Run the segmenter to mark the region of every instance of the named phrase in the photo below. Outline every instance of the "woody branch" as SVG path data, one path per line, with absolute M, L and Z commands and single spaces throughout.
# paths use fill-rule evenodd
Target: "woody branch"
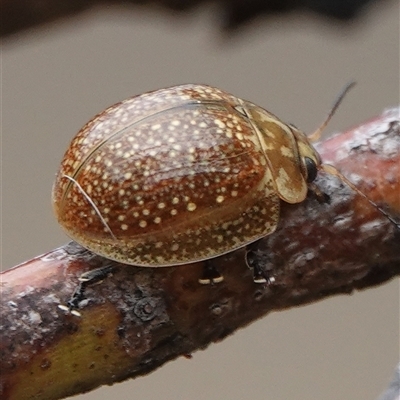
M 1 307 L 2 322 L 0 342 L 1 354 L 1 380 L 0 391 L 2 399 L 58 399 L 91 390 L 101 385 L 113 383 L 148 373 L 170 360 L 206 347 L 271 312 L 310 303 L 337 294 L 344 294 L 381 284 L 400 274 L 400 229 L 368 201 L 337 178 L 321 172 L 315 183 L 331 200 L 321 205 L 312 194 L 300 205 L 283 205 L 278 231 L 265 239 L 259 255 L 265 262 L 265 267 L 274 278 L 272 285 L 258 285 L 253 283 L 251 271 L 245 266 L 243 249 L 222 257 L 218 261 L 226 280 L 219 285 L 203 286 L 197 283 L 203 269 L 201 263 L 167 268 L 138 268 L 107 261 L 72 242 L 3 273 Z M 400 214 L 400 108 L 395 108 L 351 130 L 335 136 L 320 144 L 318 149 L 324 161 L 335 166 L 367 196 L 397 222 Z M 113 274 L 101 283 L 87 287 L 79 307 L 81 318 L 64 312 L 56 306 L 66 303 L 77 286 L 78 278 L 84 272 L 105 265 L 112 267 Z

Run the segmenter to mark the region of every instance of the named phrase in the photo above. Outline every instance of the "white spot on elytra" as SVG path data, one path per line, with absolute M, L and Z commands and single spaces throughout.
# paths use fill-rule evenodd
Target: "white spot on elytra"
M 243 138 L 243 135 L 239 132 L 236 133 L 236 138 L 239 140 L 243 140 L 244 136 Z
M 197 208 L 196 204 L 191 202 L 192 203 L 188 203 L 187 208 L 188 211 L 193 211 Z
M 224 122 L 218 119 L 215 119 L 214 122 L 218 127 L 222 129 L 226 127 L 225 126 Z

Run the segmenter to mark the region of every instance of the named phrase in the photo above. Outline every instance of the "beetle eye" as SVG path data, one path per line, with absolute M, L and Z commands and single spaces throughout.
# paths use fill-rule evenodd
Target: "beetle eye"
M 314 181 L 317 175 L 318 171 L 316 163 L 310 158 L 308 157 L 304 157 L 304 161 L 307 173 L 307 182 L 310 183 Z

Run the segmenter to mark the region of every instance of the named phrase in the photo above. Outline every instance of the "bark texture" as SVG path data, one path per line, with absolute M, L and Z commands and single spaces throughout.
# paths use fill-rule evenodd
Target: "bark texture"
M 322 204 L 312 194 L 300 205 L 283 205 L 278 231 L 263 240 L 259 253 L 265 268 L 275 280 L 269 285 L 254 284 L 251 272 L 244 263 L 244 251 L 240 250 L 219 258 L 217 263 L 225 278 L 223 283 L 207 286 L 197 284 L 202 272 L 202 263 L 165 268 L 137 268 L 111 262 L 93 254 L 73 242 L 2 273 L 0 360 L 1 379 L 0 394 L 3 400 L 58 399 L 148 373 L 168 361 L 206 347 L 271 312 L 317 301 L 332 295 L 347 293 L 381 284 L 400 274 L 400 108 L 392 108 L 378 117 L 344 133 L 335 136 L 317 146 L 324 161 L 334 165 L 370 199 L 376 203 L 391 217 L 391 221 L 361 195 L 333 176 L 321 172 L 315 183 L 331 200 Z M 83 272 L 108 265 L 112 274 L 103 281 L 87 287 L 77 304 L 81 317 L 64 312 L 57 305 L 67 303 L 78 284 L 78 278 Z

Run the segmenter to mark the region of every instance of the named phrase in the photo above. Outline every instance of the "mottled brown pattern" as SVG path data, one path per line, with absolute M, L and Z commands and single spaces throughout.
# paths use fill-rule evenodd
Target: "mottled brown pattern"
M 148 93 L 128 99 L 108 108 L 86 124 L 73 140 L 65 155 L 53 189 L 54 208 L 60 222 L 70 236 L 86 247 L 107 257 L 135 265 L 162 266 L 192 262 L 217 256 L 243 246 L 274 231 L 278 223 L 280 198 L 292 202 L 303 201 L 307 189 L 299 162 L 299 152 L 291 130 L 268 112 L 218 89 L 202 85 L 183 85 Z M 286 180 L 282 178 L 282 169 L 290 177 Z
M 261 108 L 256 106 L 248 108 L 255 125 L 254 129 L 258 131 L 261 137 L 260 139 L 263 150 L 268 160 L 268 164 L 270 168 L 278 195 L 283 200 L 289 203 L 298 203 L 304 200 L 308 190 L 306 180 L 301 167 L 301 161 L 298 147 L 293 132 L 293 128 L 284 123 L 272 114 L 267 113 Z

